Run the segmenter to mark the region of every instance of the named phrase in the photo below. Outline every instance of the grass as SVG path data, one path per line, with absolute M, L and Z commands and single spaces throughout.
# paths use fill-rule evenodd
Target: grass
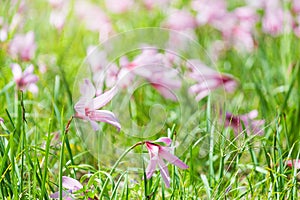
M 79 180 L 84 188 L 74 193 L 77 199 L 163 199 L 299 199 L 299 169 L 286 167 L 286 160 L 300 158 L 299 142 L 300 124 L 300 101 L 299 38 L 290 33 L 275 37 L 258 32 L 257 38 L 258 48 L 252 53 L 242 53 L 234 49 L 227 50 L 213 65 L 220 71 L 231 74 L 238 80 L 239 85 L 234 93 L 228 94 L 223 91 L 217 91 L 199 102 L 189 106 L 190 98 L 183 96 L 187 93 L 185 88 L 182 97 L 184 101 L 181 105 L 165 99 L 154 89 L 148 85 L 137 89 L 129 99 L 122 99 L 123 92 L 104 108 L 108 110 L 116 111 L 123 106 L 123 116 L 119 116 L 124 129 L 118 132 L 110 125 L 99 123 L 101 129 L 95 133 L 81 123 L 79 119 L 73 119 L 74 107 L 79 95 L 78 84 L 83 75 L 82 68 L 88 45 L 98 45 L 98 34 L 87 30 L 71 10 L 63 31 L 59 32 L 48 22 L 51 9 L 47 2 L 33 1 L 28 3 L 23 27 L 9 33 L 7 42 L 0 42 L 0 117 L 5 119 L 0 128 L 0 199 L 50 199 L 50 195 L 57 191 L 62 199 L 64 190 L 61 176 L 67 176 Z M 163 136 L 169 136 L 178 147 L 173 152 L 190 167 L 183 171 L 172 165 L 168 166 L 171 178 L 171 187 L 166 189 L 158 170 L 150 180 L 146 178 L 145 170 L 149 159 L 146 149 L 141 145 L 134 145 L 143 140 L 145 126 L 159 116 L 162 111 L 166 113 L 166 121 L 162 129 L 147 139 L 156 139 Z M 265 120 L 263 136 L 248 135 L 245 131 L 236 136 L 233 130 L 220 123 L 219 114 L 220 107 L 235 114 L 243 114 L 257 108 L 260 118 Z M 151 14 L 144 8 L 137 17 L 134 13 L 110 14 L 115 33 L 148 27 L 158 27 L 168 14 L 159 9 L 154 9 Z M 10 57 L 7 51 L 9 42 L 17 32 L 23 33 L 34 29 L 38 48 L 33 61 L 23 61 Z M 30 63 L 35 64 L 35 72 L 39 78 L 38 83 L 39 91 L 36 95 L 26 91 L 22 92 L 16 88 L 9 65 L 16 61 L 24 68 Z M 208 49 L 213 39 L 221 37 L 219 33 L 211 28 L 203 26 L 196 29 L 196 41 L 202 46 Z M 138 53 L 133 48 L 140 41 L 132 42 L 129 37 L 115 51 L 110 60 L 118 60 L 121 52 L 128 47 L 130 51 L 126 52 L 130 59 Z M 10 23 L 18 7 L 10 5 L 9 1 L 1 1 L 0 6 L 0 15 Z M 38 66 L 41 61 L 47 65 L 46 73 L 39 72 Z M 207 54 L 204 49 L 192 53 L 202 59 Z M 187 7 L 189 1 L 178 1 L 173 7 Z M 145 40 L 155 43 L 155 38 L 145 36 Z M 240 3 L 231 2 L 230 9 L 236 7 Z M 164 40 L 166 35 L 162 35 L 158 43 Z M 163 106 L 153 109 L 156 104 Z M 128 118 L 137 125 L 129 123 Z M 139 34 L 139 40 L 144 39 Z M 183 57 L 189 58 L 187 53 Z

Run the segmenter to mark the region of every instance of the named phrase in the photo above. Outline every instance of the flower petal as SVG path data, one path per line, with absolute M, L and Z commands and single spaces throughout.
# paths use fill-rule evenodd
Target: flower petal
M 148 165 L 146 169 L 146 175 L 147 179 L 150 179 L 155 171 L 156 169 L 157 161 L 157 157 L 152 157 L 152 159 L 151 157 Z
M 14 63 L 10 65 L 12 66 L 11 67 L 14 78 L 14 80 L 20 79 L 22 76 L 22 70 L 19 64 Z
M 172 154 L 168 151 L 169 147 L 163 147 L 161 146 L 159 154 L 160 157 L 166 160 L 172 164 L 173 164 L 180 168 L 185 169 L 189 168 L 186 164 L 182 162 L 179 158 Z
M 86 79 L 85 79 L 83 84 L 80 85 L 80 92 L 85 98 L 92 99 L 95 95 L 96 91 L 94 86 L 93 85 L 90 80 Z
M 93 109 L 95 109 L 95 110 L 100 108 L 104 106 L 112 100 L 112 99 L 116 94 L 118 90 L 116 86 L 112 88 L 104 93 L 93 99 L 92 104 Z
M 95 110 L 90 112 L 89 113 L 89 118 L 93 121 L 99 121 L 108 123 L 116 127 L 117 127 L 118 131 L 120 131 L 121 127 L 121 125 L 116 117 L 112 112 L 105 110 Z
M 82 184 L 78 181 L 72 178 L 65 176 L 63 176 L 62 179 L 62 183 L 63 187 L 73 191 L 76 191 L 83 188 Z
M 151 142 L 153 143 L 157 143 L 161 142 L 167 144 L 165 145 L 170 146 L 172 142 L 172 139 L 171 139 L 167 137 L 162 137 L 154 141 Z
M 164 163 L 162 159 L 158 159 L 158 163 L 160 170 L 161 175 L 165 183 L 166 187 L 168 187 L 169 189 L 170 185 L 170 178 L 167 165 Z

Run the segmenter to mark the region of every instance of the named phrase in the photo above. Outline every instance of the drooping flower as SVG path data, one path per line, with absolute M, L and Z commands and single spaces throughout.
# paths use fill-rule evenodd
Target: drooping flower
M 73 195 L 71 194 L 83 188 L 83 185 L 78 181 L 72 178 L 65 176 L 63 176 L 62 179 L 62 186 L 68 191 L 63 191 L 63 199 L 67 200 L 71 200 L 74 199 Z M 58 199 L 59 197 L 59 192 L 56 192 L 52 194 L 51 193 L 50 198 Z
M 170 177 L 167 165 L 165 162 L 166 161 L 182 169 L 186 169 L 189 167 L 177 157 L 171 153 L 173 151 L 174 147 L 170 147 L 172 141 L 171 139 L 166 137 L 162 137 L 157 140 L 153 141 L 145 141 L 144 145 L 145 144 L 149 154 L 150 158 L 150 160 L 146 170 L 146 175 L 147 179 L 150 179 L 153 175 L 155 171 L 157 166 L 158 166 L 162 177 L 166 186 L 170 188 Z
M 286 165 L 290 168 L 300 169 L 300 160 L 298 159 L 294 159 L 292 160 L 288 160 L 286 161 Z
M 17 58 L 18 57 L 22 60 L 24 61 L 28 61 L 34 58 L 35 54 L 36 46 L 34 37 L 34 33 L 35 32 L 31 31 L 26 34 L 16 34 L 13 39 L 10 43 L 9 48 L 9 53 L 13 58 Z
M 175 30 L 180 31 L 188 29 L 194 29 L 197 25 L 196 20 L 188 11 L 184 10 L 176 10 L 172 12 L 164 24 L 165 27 Z
M 193 59 L 195 60 L 188 60 L 187 65 L 190 70 L 189 77 L 198 82 L 189 88 L 189 92 L 196 95 L 196 100 L 199 101 L 210 94 L 211 92 L 212 91 L 217 89 L 221 87 L 224 87 L 225 91 L 229 92 L 233 92 L 235 89 L 237 84 L 235 80 L 232 76 L 226 74 L 222 74 L 204 65 L 201 61 L 197 60 Z
M 110 12 L 115 13 L 123 13 L 127 11 L 134 5 L 134 1 L 132 0 L 121 0 L 123 1 L 117 0 L 105 0 L 105 3 L 106 7 Z
M 181 87 L 181 81 L 178 76 L 178 72 L 174 69 L 170 67 L 170 64 L 167 57 L 159 52 L 153 48 L 144 48 L 141 54 L 135 57 L 132 62 L 128 62 L 125 66 L 129 71 L 129 72 L 146 79 L 162 96 L 173 101 L 177 101 L 176 96 L 171 91 L 176 90 Z M 123 63 L 127 63 L 124 60 Z
M 90 81 L 86 79 L 80 89 L 82 95 L 79 100 L 75 105 L 75 108 L 74 106 L 76 112 L 75 117 L 89 121 L 95 131 L 99 129 L 97 122 L 103 122 L 108 123 L 116 127 L 117 127 L 118 131 L 122 128 L 118 120 L 115 115 L 111 111 L 105 110 L 98 110 L 110 102 L 117 92 L 117 87 L 113 87 L 113 88 L 95 97 L 96 93 L 96 89 Z
M 225 127 L 229 127 L 233 128 L 235 135 L 237 135 L 246 130 L 248 134 L 258 134 L 260 135 L 264 133 L 262 126 L 263 126 L 265 121 L 263 120 L 254 120 L 258 115 L 258 111 L 256 110 L 252 110 L 252 111 L 246 114 L 242 115 L 233 115 L 232 113 L 226 112 L 225 117 L 225 124 L 224 122 Z
M 27 88 L 30 92 L 35 93 L 39 92 L 38 91 L 38 88 L 36 84 L 37 80 L 38 82 L 38 77 L 35 75 L 33 73 L 34 68 L 32 64 L 31 64 L 26 68 L 24 72 L 22 72 L 22 70 L 19 64 L 15 63 L 14 62 L 11 66 L 12 71 L 14 78 L 14 80 L 19 90 L 26 90 Z
M 101 8 L 94 4 L 90 3 L 89 2 L 80 0 L 82 1 L 76 1 L 75 4 L 75 12 L 79 19 L 83 21 L 85 25 L 88 30 L 98 32 L 99 34 L 99 41 L 103 42 L 104 41 L 109 37 L 109 35 L 113 33 L 113 28 L 110 20 L 108 16 L 103 12 Z

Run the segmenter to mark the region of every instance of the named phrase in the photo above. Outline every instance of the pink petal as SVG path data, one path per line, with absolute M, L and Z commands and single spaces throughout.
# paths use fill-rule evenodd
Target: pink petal
M 65 176 L 63 176 L 62 179 L 62 184 L 64 188 L 74 191 L 76 191 L 83 188 L 82 184 L 78 181 L 72 178 Z
M 80 93 L 86 98 L 92 99 L 95 95 L 96 91 L 94 86 L 93 85 L 90 80 L 86 79 L 85 79 L 83 84 L 80 87 Z
M 22 70 L 19 64 L 13 63 L 12 65 L 11 63 L 12 72 L 15 80 L 20 79 L 22 76 Z
M 178 100 L 175 94 L 173 93 L 167 88 L 161 85 L 156 84 L 152 84 L 152 85 L 164 98 L 169 99 L 173 101 L 178 101 Z
M 118 131 L 120 131 L 121 127 L 121 125 L 118 120 L 112 112 L 105 110 L 94 110 L 96 111 L 91 111 L 88 116 L 93 121 L 99 121 L 103 122 L 108 123 L 116 127 L 117 127 Z
M 172 142 L 172 139 L 171 139 L 167 137 L 162 137 L 158 139 L 152 142 L 155 143 L 161 142 L 164 143 L 168 146 L 170 146 Z
M 155 171 L 156 169 L 157 161 L 157 157 L 152 157 L 152 159 L 151 157 L 148 165 L 146 169 L 146 175 L 147 179 L 150 179 Z
M 159 154 L 160 157 L 166 160 L 172 164 L 173 164 L 180 168 L 185 169 L 189 168 L 186 164 L 182 162 L 179 158 L 172 154 L 167 150 L 170 148 L 166 147 L 163 147 L 161 146 Z
M 170 176 L 168 171 L 168 167 L 166 165 L 163 161 L 162 159 L 158 159 L 158 163 L 160 170 L 161 175 L 165 183 L 166 187 L 168 187 L 169 189 L 170 185 Z
M 36 84 L 29 84 L 28 87 L 28 91 L 29 91 L 34 94 L 38 93 L 38 88 Z
M 104 93 L 95 98 L 94 97 L 92 104 L 93 102 L 93 109 L 98 109 L 104 106 L 111 101 L 114 96 L 115 96 L 118 91 L 117 87 L 114 87 Z
M 295 167 L 293 168 L 297 169 L 300 169 L 300 160 L 298 159 L 293 159 L 295 160 L 290 160 L 286 161 L 286 165 L 291 168 Z

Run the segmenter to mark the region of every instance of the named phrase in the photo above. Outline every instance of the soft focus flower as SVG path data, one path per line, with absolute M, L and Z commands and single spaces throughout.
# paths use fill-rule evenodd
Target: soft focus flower
M 170 2 L 170 0 L 143 0 L 144 5 L 145 5 L 148 10 L 151 10 L 156 7 L 161 8 L 166 8 L 167 6 Z
M 226 2 L 223 0 L 193 0 L 192 3 L 192 7 L 196 12 L 197 10 L 197 21 L 199 25 L 204 25 L 209 24 L 214 26 L 215 21 L 222 21 L 223 16 L 227 13 Z
M 159 139 L 154 141 L 146 141 L 145 144 L 149 154 L 150 158 L 150 160 L 146 170 L 146 175 L 147 179 L 150 179 L 155 171 L 157 166 L 159 167 L 161 175 L 167 187 L 170 187 L 170 177 L 167 165 L 166 165 L 165 161 L 167 161 L 172 164 L 182 169 L 186 169 L 189 167 L 184 163 L 177 157 L 170 152 L 172 152 L 174 148 L 170 146 L 172 142 L 171 138 L 163 137 Z M 160 144 L 162 143 L 163 145 Z
M 113 33 L 113 30 L 111 22 L 107 15 L 96 5 L 80 0 L 82 1 L 76 1 L 75 4 L 75 13 L 77 14 L 78 18 L 84 22 L 87 29 L 93 31 L 99 32 L 99 36 L 101 42 L 102 41 L 106 40 L 109 36 L 109 35 Z
M 4 123 L 3 117 L 2 119 L 0 116 L 0 123 Z
M 195 59 L 193 60 L 188 60 L 187 65 L 191 72 L 188 74 L 190 78 L 198 82 L 196 84 L 190 87 L 189 92 L 193 94 L 196 94 L 196 100 L 199 101 L 210 94 L 211 91 L 221 87 L 224 87 L 225 91 L 229 92 L 233 92 L 235 89 L 237 84 L 233 77 L 229 75 L 225 74 L 221 74 L 218 72 L 204 65 L 201 61 Z
M 177 101 L 176 96 L 170 91 L 179 89 L 181 86 L 181 81 L 178 77 L 178 73 L 174 68 L 169 67 L 170 63 L 165 63 L 168 59 L 163 54 L 159 53 L 156 49 L 152 48 L 144 48 L 141 54 L 135 57 L 132 62 L 128 62 L 125 66 L 129 72 L 146 79 L 162 96 L 173 101 Z
M 123 1 L 117 0 L 105 0 L 105 3 L 106 7 L 110 12 L 115 13 L 123 13 L 127 11 L 134 5 L 134 1 L 132 0 L 121 0 Z
M 170 29 L 178 30 L 179 31 L 187 29 L 194 29 L 196 26 L 197 25 L 196 20 L 188 11 L 184 10 L 175 10 L 175 11 L 171 13 L 169 17 L 167 19 L 164 26 Z
M 83 185 L 78 181 L 72 178 L 65 176 L 63 176 L 62 179 L 62 186 L 68 191 L 64 192 L 63 190 L 63 195 L 62 195 L 65 200 L 70 200 L 74 199 L 74 196 L 73 198 L 72 193 L 83 188 Z M 50 198 L 58 199 L 59 197 L 59 192 L 56 192 L 52 194 L 51 193 Z
M 262 28 L 264 32 L 273 36 L 276 36 L 282 33 L 283 32 L 284 22 L 284 14 L 281 8 L 276 9 L 270 10 L 271 9 L 266 10 L 266 12 L 262 20 Z
M 75 110 L 76 112 L 75 117 L 89 121 L 95 131 L 99 129 L 99 127 L 96 121 L 108 123 L 116 127 L 117 127 L 118 131 L 120 130 L 121 126 L 118 120 L 115 115 L 111 112 L 107 110 L 97 110 L 109 103 L 115 95 L 117 91 L 117 88 L 115 87 L 95 97 L 96 91 L 95 87 L 92 84 L 89 80 L 85 80 L 83 85 L 81 86 L 80 90 L 82 95 L 79 100 L 75 105 Z
M 34 68 L 32 64 L 31 64 L 26 68 L 24 72 L 22 72 L 22 70 L 19 64 L 15 63 L 14 62 L 11 66 L 12 71 L 14 78 L 14 80 L 19 90 L 26 90 L 27 88 L 30 92 L 35 93 L 39 92 L 38 91 L 38 88 L 36 84 L 34 84 L 38 81 L 38 77 L 37 76 L 33 74 Z
M 4 18 L 1 16 L 0 17 L 0 42 L 2 42 L 6 41 L 6 40 L 8 36 L 8 27 L 6 23 L 5 22 Z
M 18 57 L 23 60 L 26 61 L 32 60 L 35 55 L 36 46 L 34 37 L 34 33 L 35 32 L 31 31 L 26 34 L 16 34 L 13 39 L 10 43 L 9 48 L 9 53 L 12 57 L 16 58 Z
M 264 125 L 264 120 L 254 120 L 258 115 L 258 111 L 256 110 L 255 110 L 243 115 L 233 115 L 232 113 L 226 112 L 225 117 L 225 127 L 229 127 L 233 128 L 235 135 L 237 135 L 243 131 L 246 130 L 248 134 L 259 134 L 259 135 L 263 134 L 262 126 Z
M 290 168 L 300 169 L 300 160 L 298 159 L 294 159 L 292 160 L 288 160 L 286 161 L 286 165 Z
M 292 0 L 292 11 L 297 14 L 300 14 L 300 1 L 298 0 Z

